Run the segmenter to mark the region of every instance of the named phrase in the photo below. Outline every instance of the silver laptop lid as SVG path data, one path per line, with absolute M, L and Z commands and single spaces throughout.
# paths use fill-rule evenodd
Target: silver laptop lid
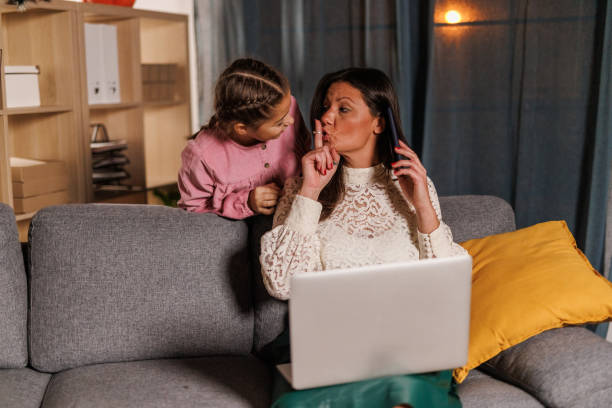
M 295 275 L 291 282 L 291 299 L 289 303 L 292 365 L 291 370 L 293 387 L 299 389 L 329 385 L 391 375 L 426 372 L 460 367 L 466 363 L 468 348 L 472 259 L 465 256 L 380 265 L 340 270 L 333 270 Z

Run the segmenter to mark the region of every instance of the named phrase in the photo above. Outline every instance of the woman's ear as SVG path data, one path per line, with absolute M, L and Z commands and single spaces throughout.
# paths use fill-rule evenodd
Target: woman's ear
M 374 126 L 373 132 L 378 135 L 384 132 L 386 126 L 386 122 L 384 118 L 381 116 L 377 116 L 375 119 L 373 124 Z

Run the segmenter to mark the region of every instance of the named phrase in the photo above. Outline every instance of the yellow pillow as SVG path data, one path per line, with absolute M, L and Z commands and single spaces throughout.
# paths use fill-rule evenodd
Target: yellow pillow
M 550 221 L 511 232 L 468 241 L 461 244 L 473 258 L 471 314 L 468 361 L 465 366 L 454 370 L 453 376 L 458 383 L 462 382 L 471 370 L 506 349 L 546 330 L 569 325 L 605 321 L 612 318 L 612 284 L 597 272 L 578 248 L 572 235 L 564 221 Z

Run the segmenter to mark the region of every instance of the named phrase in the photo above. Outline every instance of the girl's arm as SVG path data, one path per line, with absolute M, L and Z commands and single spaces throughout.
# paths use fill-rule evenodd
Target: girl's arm
M 316 232 L 321 211 L 321 204 L 316 201 L 297 195 L 302 180 L 294 177 L 286 182 L 282 197 L 279 201 L 274 218 L 273 228 L 262 237 L 260 261 L 262 268 L 263 281 L 268 292 L 273 297 L 284 300 L 290 298 L 290 279 L 293 274 L 300 273 L 318 271 L 322 269 L 320 257 L 320 242 Z
M 248 205 L 249 190 L 232 191 L 227 185 L 221 184 L 215 179 L 205 165 L 188 147 L 182 154 L 183 163 L 178 175 L 178 184 L 181 197 L 178 203 L 179 207 L 191 212 L 212 212 L 222 216 L 234 219 L 243 219 L 255 214 Z

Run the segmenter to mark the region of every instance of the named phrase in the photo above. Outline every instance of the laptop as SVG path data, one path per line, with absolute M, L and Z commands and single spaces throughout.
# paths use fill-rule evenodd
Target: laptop
M 430 372 L 463 366 L 467 361 L 469 331 L 472 258 L 468 255 L 454 257 L 405 262 L 293 275 L 291 282 L 291 297 L 289 303 L 291 363 L 277 366 L 280 372 L 296 390 L 331 385 L 393 375 Z

